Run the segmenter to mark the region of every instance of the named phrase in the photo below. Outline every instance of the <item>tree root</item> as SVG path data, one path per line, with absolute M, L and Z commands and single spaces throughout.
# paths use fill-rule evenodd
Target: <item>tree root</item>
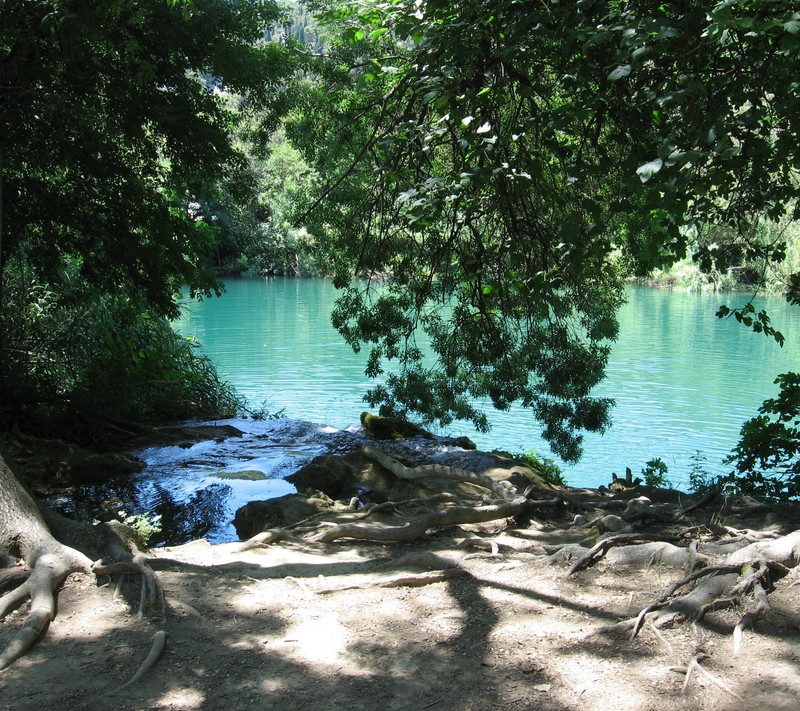
M 0 591 L 16 588 L 23 583 L 30 577 L 31 573 L 30 569 L 23 567 L 16 567 L 11 569 L 0 571 Z
M 25 621 L 12 640 L 0 655 L 0 670 L 4 669 L 25 654 L 44 632 L 54 618 L 56 609 L 54 593 L 70 573 L 85 570 L 84 559 L 78 552 L 57 543 L 54 552 L 41 555 L 36 561 L 32 572 L 23 583 L 0 598 L 0 619 L 29 597 L 31 601 L 31 608 Z M 89 558 L 85 558 L 85 563 L 90 564 Z
M 109 576 L 130 573 L 141 576 L 142 580 L 139 609 L 137 615 L 140 619 L 145 613 L 152 612 L 163 617 L 166 611 L 166 604 L 162 585 L 152 569 L 146 563 L 143 556 L 137 552 L 133 560 L 108 564 L 104 564 L 100 561 L 93 565 L 92 570 L 96 575 Z
M 670 538 L 654 534 L 638 533 L 625 533 L 614 536 L 611 536 L 601 540 L 597 543 L 581 558 L 571 565 L 564 577 L 569 577 L 580 570 L 589 566 L 601 558 L 615 545 L 637 543 L 643 541 L 669 542 Z
M 352 585 L 328 589 L 318 590 L 316 594 L 329 594 L 348 590 L 373 588 L 418 587 L 440 582 L 445 582 L 455 577 L 470 576 L 469 572 L 462 568 L 454 567 L 441 570 L 427 571 L 422 573 L 397 575 L 376 582 Z
M 165 631 L 159 630 L 155 635 L 150 651 L 147 656 L 133 676 L 126 682 L 120 686 L 106 693 L 106 695 L 114 694 L 133 685 L 148 671 L 155 665 L 161 656 L 165 649 L 168 636 Z
M 725 683 L 703 667 L 699 662 L 708 655 L 700 654 L 693 658 L 686 667 L 670 667 L 668 671 L 685 674 L 685 678 L 682 687 L 682 693 L 686 693 L 694 671 L 696 670 L 703 674 L 707 679 L 724 691 L 738 700 L 744 701 L 744 698 L 735 692 Z
M 698 621 L 709 612 L 730 607 L 752 592 L 756 600 L 756 607 L 752 612 L 744 615 L 734 631 L 734 649 L 739 649 L 744 628 L 758 619 L 772 616 L 767 597 L 768 575 L 771 571 L 778 577 L 785 575 L 789 569 L 800 564 L 800 529 L 775 540 L 755 542 L 728 555 L 722 563 L 698 570 L 675 582 L 652 604 L 644 608 L 635 618 L 596 630 L 596 632 L 614 632 L 631 630 L 631 639 L 635 638 L 646 621 L 652 621 L 658 628 L 687 620 Z M 701 583 L 688 592 L 669 600 L 679 589 L 702 579 Z
M 427 478 L 434 478 L 447 479 L 470 483 L 492 491 L 498 498 L 509 499 L 514 496 L 513 486 L 507 481 L 497 481 L 491 477 L 483 474 L 439 464 L 424 465 L 411 468 L 404 465 L 389 455 L 369 445 L 365 445 L 362 449 L 364 455 L 372 459 L 401 479 L 408 480 L 415 480 Z
M 304 543 L 303 539 L 296 536 L 284 529 L 280 528 L 274 528 L 260 533 L 241 543 L 234 551 L 238 553 L 267 546 L 284 540 L 288 540 L 299 543 Z
M 518 516 L 525 512 L 529 503 L 525 497 L 519 496 L 512 500 L 490 505 L 474 507 L 455 507 L 432 513 L 400 526 L 369 526 L 357 523 L 353 524 L 349 523 L 336 525 L 309 538 L 314 542 L 330 542 L 342 538 L 352 538 L 362 540 L 393 541 L 406 541 L 424 538 L 430 528 L 477 523 Z

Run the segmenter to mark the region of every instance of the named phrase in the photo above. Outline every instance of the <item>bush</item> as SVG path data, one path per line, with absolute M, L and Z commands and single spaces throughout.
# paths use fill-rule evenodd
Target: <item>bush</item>
M 665 487 L 669 486 L 669 481 L 667 477 L 668 465 L 660 458 L 657 457 L 646 462 L 645 466 L 642 470 L 642 474 L 647 485 L 654 487 Z
M 72 279 L 71 288 L 58 293 L 39 286 L 24 288 L 23 279 L 8 279 L 3 303 L 0 342 L 16 344 L 14 349 L 0 350 L 0 401 L 4 420 L 15 422 L 25 418 L 104 419 L 115 418 L 158 421 L 196 417 L 233 416 L 242 409 L 242 402 L 231 386 L 221 381 L 211 361 L 199 351 L 198 342 L 177 335 L 166 320 L 152 315 L 135 298 L 91 293 L 79 278 Z

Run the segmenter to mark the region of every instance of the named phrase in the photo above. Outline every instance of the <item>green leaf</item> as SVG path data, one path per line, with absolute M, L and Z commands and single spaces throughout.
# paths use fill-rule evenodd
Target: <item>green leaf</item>
M 624 64 L 616 67 L 607 77 L 608 81 L 614 82 L 619 80 L 630 75 L 632 70 L 631 64 Z
M 660 157 L 639 166 L 636 171 L 642 183 L 648 182 L 654 175 L 660 171 L 664 164 L 663 160 Z

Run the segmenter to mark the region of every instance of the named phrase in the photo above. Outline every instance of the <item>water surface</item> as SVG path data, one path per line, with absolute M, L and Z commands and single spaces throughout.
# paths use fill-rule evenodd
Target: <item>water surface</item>
M 800 349 L 796 310 L 780 299 L 759 300 L 756 307 L 765 306 L 788 342 L 783 349 L 766 337 L 752 333 L 731 319 L 720 320 L 713 316 L 719 304 L 742 305 L 747 295 L 694 294 L 632 287 L 620 316 L 620 339 L 614 344 L 606 378 L 595 394 L 615 398 L 614 425 L 604 436 L 587 435 L 582 462 L 563 468 L 568 482 L 575 486 L 609 483 L 612 472 L 622 473 L 628 465 L 638 474 L 647 461 L 658 456 L 667 463 L 672 482 L 686 487 L 693 456 L 701 451 L 709 471 L 720 473 L 726 469 L 721 462 L 735 444 L 742 421 L 754 415 L 760 402 L 777 391 L 772 382 L 778 373 L 798 368 Z M 254 406 L 264 403 L 268 411 L 282 410 L 288 418 L 309 420 L 341 429 L 356 425 L 365 406 L 361 398 L 372 382 L 363 375 L 366 354 L 354 354 L 330 325 L 329 317 L 337 293 L 328 280 L 239 279 L 226 282 L 227 292 L 221 298 L 188 303 L 175 326 L 184 335 L 197 337 L 220 371 Z M 452 426 L 445 434 L 470 436 L 481 448 L 550 454 L 535 421 L 528 412 L 518 408 L 492 415 L 493 431 L 479 435 L 467 424 Z

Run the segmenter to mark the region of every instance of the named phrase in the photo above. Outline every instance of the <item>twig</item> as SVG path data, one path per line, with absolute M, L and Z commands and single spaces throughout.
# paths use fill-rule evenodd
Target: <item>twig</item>
M 285 580 L 293 582 L 305 592 L 311 596 L 315 594 L 306 584 L 305 582 L 299 579 L 295 578 L 291 576 L 286 576 Z

